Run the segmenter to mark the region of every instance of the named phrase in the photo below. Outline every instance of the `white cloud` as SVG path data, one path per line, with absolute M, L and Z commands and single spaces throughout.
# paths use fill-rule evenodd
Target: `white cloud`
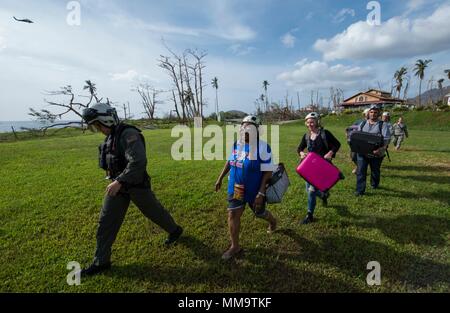
M 4 28 L 3 30 L 0 26 L 0 51 L 6 48 L 6 38 L 4 36 Z
M 343 32 L 330 39 L 320 39 L 315 42 L 314 48 L 323 53 L 324 60 L 349 59 L 382 59 L 400 57 L 410 57 L 443 51 L 450 49 L 450 27 L 448 27 L 448 22 L 450 18 L 450 5 L 443 5 L 435 10 L 433 14 L 424 18 L 417 18 L 412 20 L 402 17 L 394 17 L 383 23 L 379 26 L 371 26 L 364 21 L 360 21 L 351 25 Z
M 238 44 L 234 44 L 230 46 L 229 49 L 232 53 L 238 56 L 242 56 L 250 54 L 253 51 L 257 49 L 254 47 L 242 46 L 244 45 Z
M 414 11 L 415 11 L 422 7 L 426 4 L 426 0 L 409 0 L 407 4 L 407 10 L 405 13 L 405 15 L 407 15 Z
M 138 74 L 135 70 L 131 69 L 124 73 L 116 73 L 110 74 L 112 82 L 113 81 L 131 81 L 135 80 L 138 76 Z
M 212 36 L 217 36 L 229 40 L 234 40 L 245 41 L 253 39 L 257 34 L 249 27 L 244 25 L 234 24 L 236 25 L 223 26 L 225 25 L 217 26 L 218 28 L 206 32 Z
M 244 24 L 240 16 L 243 12 L 238 12 L 232 7 L 233 3 L 229 1 L 214 1 L 210 9 L 211 25 L 205 32 L 212 36 L 216 36 L 224 39 L 236 41 L 247 41 L 256 38 L 256 32 L 249 26 Z
M 107 15 L 110 20 L 115 27 L 123 27 L 121 28 L 131 27 L 136 29 L 141 30 L 163 34 L 170 34 L 190 36 L 199 36 L 202 31 L 201 29 L 198 29 L 186 27 L 180 27 L 172 25 L 165 23 L 148 23 L 138 18 L 134 18 L 123 15 L 123 14 L 114 13 Z
M 363 68 L 356 66 L 348 66 L 340 64 L 330 66 L 328 63 L 320 61 L 315 61 L 309 62 L 308 59 L 304 59 L 295 64 L 295 70 L 284 72 L 278 75 L 277 79 L 285 81 L 288 86 L 301 86 L 304 88 L 328 88 L 332 86 L 337 87 L 351 87 L 358 86 L 363 81 L 368 81 L 374 78 L 373 70 L 369 67 Z
M 256 34 L 251 28 L 229 18 L 222 16 L 220 17 L 220 21 L 215 20 L 213 25 L 201 28 L 195 28 L 168 24 L 164 22 L 159 23 L 157 22 L 149 23 L 138 18 L 126 16 L 122 14 L 115 13 L 108 15 L 114 26 L 125 28 L 131 27 L 140 30 L 148 31 L 154 33 L 197 37 L 204 36 L 210 36 L 232 41 L 246 41 L 254 38 Z
M 285 47 L 292 48 L 294 47 L 296 39 L 292 34 L 288 33 L 281 37 L 281 41 Z
M 337 23 L 341 23 L 342 22 L 346 19 L 348 15 L 354 17 L 355 15 L 355 10 L 347 8 L 345 8 L 341 10 L 333 17 L 333 22 Z
M 310 20 L 314 17 L 314 13 L 313 12 L 309 12 L 306 16 L 305 18 L 306 20 Z

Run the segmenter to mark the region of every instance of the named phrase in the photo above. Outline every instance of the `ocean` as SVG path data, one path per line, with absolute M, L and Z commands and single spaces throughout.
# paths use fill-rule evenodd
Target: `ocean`
M 11 126 L 15 128 L 13 129 L 17 132 L 24 131 L 20 128 L 33 128 L 38 129 L 44 126 L 46 126 L 46 124 L 43 124 L 37 121 L 0 121 L 0 133 L 8 132 L 12 132 Z M 73 122 L 75 121 L 59 121 L 56 123 L 60 123 Z

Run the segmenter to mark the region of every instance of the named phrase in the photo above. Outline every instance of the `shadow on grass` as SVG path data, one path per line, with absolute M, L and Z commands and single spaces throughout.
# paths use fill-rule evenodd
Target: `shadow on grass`
M 333 209 L 335 209 L 340 216 L 355 219 L 360 219 L 364 217 L 357 215 L 356 215 L 352 213 L 348 210 L 348 206 L 342 205 L 336 205 L 332 204 L 334 205 L 329 205 L 328 208 Z
M 351 214 L 346 206 L 330 206 L 330 208 L 335 208 L 337 212 L 340 216 L 350 218 L 354 220 L 350 223 L 358 227 L 379 229 L 384 235 L 401 244 L 408 244 L 412 243 L 417 245 L 434 246 L 443 246 L 447 245 L 446 235 L 450 232 L 450 219 L 443 217 L 438 217 L 426 215 L 405 215 L 389 218 L 376 217 Z
M 357 223 L 357 226 L 368 228 L 378 228 L 383 234 L 401 244 L 408 244 L 412 243 L 417 245 L 434 246 L 445 246 L 447 242 L 446 236 L 450 230 L 450 220 L 445 218 L 436 217 L 425 215 L 406 215 L 393 218 L 376 218 L 374 222 L 369 222 Z
M 336 292 L 361 292 L 362 290 L 351 283 L 310 271 L 297 268 L 289 264 L 291 255 L 282 255 L 280 259 L 278 253 L 272 250 L 255 248 L 257 249 L 246 249 L 243 255 L 237 259 L 227 262 L 219 260 L 216 264 L 194 265 L 182 267 L 175 264 L 168 264 L 164 266 L 155 266 L 147 264 L 134 264 L 122 266 L 114 266 L 112 271 L 104 275 L 120 278 L 126 278 L 141 281 L 169 284 L 177 288 L 177 292 L 194 291 L 201 285 L 210 292 L 222 292 L 226 290 L 236 292 Z
M 434 284 L 441 283 L 448 283 L 450 280 L 450 266 L 421 258 L 414 255 L 399 252 L 387 245 L 359 238 L 348 236 L 331 236 L 323 237 L 320 243 L 316 244 L 303 238 L 295 232 L 287 230 L 281 233 L 293 239 L 301 249 L 299 254 L 294 255 L 282 255 L 280 259 L 289 258 L 293 258 L 299 261 L 307 261 L 313 263 L 326 263 L 338 268 L 343 272 L 355 277 L 365 278 L 368 272 L 366 269 L 367 263 L 371 261 L 378 261 L 382 269 L 382 277 L 387 278 L 391 284 L 406 285 L 413 289 L 416 287 L 427 287 Z
M 439 152 L 446 153 L 450 152 L 450 149 L 446 148 L 427 149 L 426 149 L 410 147 L 405 148 L 400 150 L 407 151 L 411 151 L 418 152 L 416 151 L 423 152 Z
M 448 171 L 450 167 L 440 166 L 427 166 L 407 165 L 389 165 L 385 168 L 390 169 L 404 171 L 415 171 L 423 173 L 424 172 L 440 172 L 440 173 Z
M 177 244 L 184 246 L 191 250 L 198 258 L 206 262 L 210 262 L 217 263 L 221 256 L 221 254 L 215 251 L 210 247 L 205 244 L 205 243 L 190 235 L 185 235 L 180 237 Z
M 403 191 L 392 189 L 385 187 L 379 187 L 378 189 L 384 190 L 383 196 L 389 197 L 410 199 L 415 199 L 423 201 L 425 199 L 429 199 L 441 202 L 445 204 L 450 205 L 450 201 L 449 192 L 446 190 L 442 190 L 430 192 L 419 192 L 421 193 L 413 192 Z
M 351 236 L 325 236 L 320 238 L 318 243 L 308 240 L 292 229 L 280 229 L 273 235 L 292 238 L 293 243 L 281 249 L 261 247 L 246 247 L 243 255 L 229 262 L 220 261 L 220 254 L 194 237 L 188 235 L 178 243 L 190 249 L 204 262 L 195 261 L 182 265 L 175 262 L 162 265 L 144 264 L 114 265 L 112 271 L 105 274 L 109 277 L 160 284 L 168 284 L 178 292 L 187 291 L 207 290 L 211 292 L 221 292 L 225 290 L 239 292 L 357 292 L 368 291 L 364 288 L 366 276 L 369 272 L 366 268 L 369 261 L 377 261 L 381 264 L 383 285 L 390 291 L 392 285 L 400 290 L 414 290 L 420 287 L 424 288 L 450 282 L 450 266 L 401 252 L 385 244 Z M 387 232 L 399 226 L 402 227 L 411 222 L 412 217 L 401 219 L 398 225 L 394 223 L 385 229 Z M 316 272 L 321 269 L 322 264 L 327 264 L 337 269 L 325 275 Z M 373 227 L 386 222 L 379 220 L 374 225 L 361 223 L 361 226 Z M 437 227 L 431 221 L 431 227 Z M 414 226 L 410 226 L 406 233 Z
M 402 179 L 415 181 L 428 182 L 434 183 L 445 184 L 450 185 L 450 176 L 427 176 L 425 175 L 409 176 L 389 175 L 390 178 L 398 179 Z

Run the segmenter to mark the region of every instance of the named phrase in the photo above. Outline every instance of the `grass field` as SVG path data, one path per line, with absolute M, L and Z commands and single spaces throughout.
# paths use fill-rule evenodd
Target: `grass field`
M 270 209 L 279 220 L 279 231 L 267 235 L 265 222 L 254 218 L 249 209 L 243 214 L 241 241 L 246 253 L 231 262 L 222 262 L 220 256 L 228 246 L 225 183 L 221 192 L 214 193 L 214 184 L 224 161 L 173 161 L 170 154 L 171 145 L 176 139 L 170 137 L 170 130 L 149 130 L 144 132 L 147 141 L 148 169 L 156 195 L 185 229 L 185 234 L 176 246 L 165 248 L 162 243 L 166 236 L 159 228 L 151 223 L 132 204 L 113 248 L 113 270 L 99 276 L 84 280 L 80 286 L 70 286 L 66 284 L 67 263 L 73 260 L 85 265 L 91 262 L 95 246 L 95 233 L 104 190 L 107 184 L 102 171 L 97 168 L 97 146 L 103 138 L 101 134 L 94 134 L 4 143 L 0 144 L 1 191 L 0 199 L 0 292 L 450 292 L 450 135 L 445 123 L 438 132 L 424 122 L 416 128 L 410 123 L 410 138 L 399 152 L 391 151 L 392 162 L 383 161 L 381 188 L 361 198 L 354 198 L 355 178 L 344 137 L 344 127 L 354 116 L 325 118 L 326 127 L 338 137 L 342 144 L 335 163 L 347 177 L 332 190 L 328 208 L 323 208 L 319 200 L 316 212 L 317 222 L 306 226 L 297 223 L 306 215 L 306 197 L 304 181 L 298 177 L 294 170 L 297 163 L 296 148 L 306 128 L 299 123 L 280 126 L 280 160 L 286 164 L 290 175 L 291 185 L 282 204 L 271 205 Z M 367 286 L 367 264 L 370 260 L 381 263 L 381 286 Z

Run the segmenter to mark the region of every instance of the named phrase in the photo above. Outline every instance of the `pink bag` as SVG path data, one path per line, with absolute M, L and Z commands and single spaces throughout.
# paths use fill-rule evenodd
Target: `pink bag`
M 303 161 L 299 165 L 296 170 L 298 174 L 313 186 L 323 192 L 330 190 L 340 179 L 344 179 L 343 175 L 339 169 L 319 155 L 313 152 L 309 152 Z

